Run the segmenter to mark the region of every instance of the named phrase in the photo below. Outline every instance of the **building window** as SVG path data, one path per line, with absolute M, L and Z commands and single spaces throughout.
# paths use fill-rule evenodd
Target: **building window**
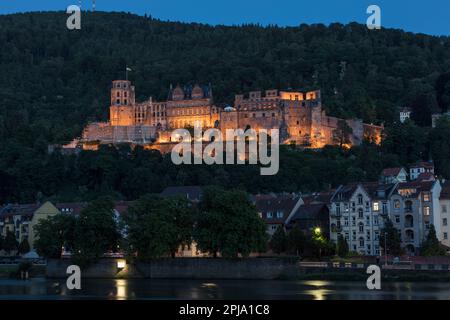
M 124 92 L 124 97 L 127 97 L 127 92 Z
M 360 193 L 358 196 L 358 205 L 362 205 L 363 203 L 363 197 Z
M 446 213 L 447 211 L 447 206 L 446 205 L 442 205 L 442 213 Z
M 408 200 L 408 201 L 405 202 L 405 212 L 412 212 L 412 202 Z
M 352 241 L 356 241 L 356 231 L 353 231 L 352 234 Z
M 424 194 L 423 198 L 425 202 L 429 202 L 430 200 L 430 196 L 427 192 L 426 194 Z
M 279 211 L 277 213 L 277 218 L 283 218 L 283 212 Z
M 424 214 L 425 216 L 429 216 L 430 214 L 430 207 L 429 206 L 425 206 L 424 209 Z
M 273 213 L 271 212 L 267 212 L 266 216 L 267 216 L 268 219 L 272 219 L 273 217 Z
M 370 218 L 368 215 L 366 218 L 366 226 L 370 226 Z
M 447 218 L 443 218 L 443 226 L 447 226 Z
M 361 219 L 363 218 L 363 209 L 359 208 L 358 211 L 358 218 Z
M 117 105 L 121 104 L 120 103 L 120 99 L 117 99 L 116 102 Z
M 373 211 L 378 212 L 379 210 L 379 203 L 377 202 L 373 202 Z
M 120 97 L 120 92 L 118 91 L 117 93 L 117 97 Z
M 340 204 L 337 204 L 336 207 L 336 216 L 340 216 Z
M 128 103 L 127 104 L 127 99 L 124 99 L 124 104 L 127 105 Z
M 376 225 L 376 227 L 379 223 L 378 217 L 376 216 L 374 216 L 374 225 Z
M 394 203 L 394 209 L 398 210 L 399 208 L 400 210 L 400 201 L 399 200 L 395 200 Z
M 344 217 L 344 226 L 348 226 L 349 224 L 348 217 Z
M 446 241 L 448 239 L 448 235 L 447 232 L 444 232 L 443 236 Z
M 360 247 L 364 247 L 364 238 L 360 238 L 359 241 L 359 245 Z
M 400 223 L 400 216 L 398 215 L 395 216 L 395 221 L 396 223 Z
M 275 117 L 275 113 L 272 113 L 272 117 Z
M 364 225 L 365 224 L 361 223 L 359 225 L 359 232 L 362 233 L 364 232 Z
M 387 204 L 388 203 L 384 202 L 382 204 L 382 211 L 385 215 L 386 214 L 388 213 Z

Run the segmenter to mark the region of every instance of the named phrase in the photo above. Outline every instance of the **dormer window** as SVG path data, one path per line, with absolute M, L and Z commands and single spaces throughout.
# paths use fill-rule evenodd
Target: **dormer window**
M 267 216 L 268 219 L 272 219 L 273 217 L 273 213 L 271 212 L 267 212 L 266 216 Z

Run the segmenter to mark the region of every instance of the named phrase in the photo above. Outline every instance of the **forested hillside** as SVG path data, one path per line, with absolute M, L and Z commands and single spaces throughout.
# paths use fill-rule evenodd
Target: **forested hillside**
M 392 127 L 399 106 L 411 106 L 414 110 L 415 123 L 423 127 L 429 125 L 431 112 L 446 111 L 450 105 L 450 38 L 414 34 L 396 30 L 369 31 L 365 26 L 356 24 L 315 25 L 284 28 L 249 25 L 231 27 L 169 22 L 123 13 L 82 13 L 82 30 L 70 32 L 66 27 L 67 13 L 32 13 L 0 16 L 0 201 L 33 201 L 38 198 L 53 197 L 77 199 L 101 193 L 112 193 L 130 199 L 150 190 L 157 191 L 168 184 L 196 183 L 207 184 L 215 180 L 214 169 L 208 168 L 208 175 L 173 166 L 150 168 L 138 158 L 125 162 L 123 155 L 108 151 L 94 155 L 88 152 L 78 159 L 56 155 L 49 156 L 46 152 L 48 143 L 66 143 L 78 135 L 87 121 L 107 119 L 110 81 L 123 77 L 126 65 L 133 69 L 129 78 L 135 83 L 139 101 L 150 96 L 165 99 L 170 84 L 212 83 L 215 100 L 221 103 L 232 103 L 233 94 L 253 89 L 322 88 L 325 107 L 329 114 L 341 117 L 358 117 L 369 123 L 383 123 L 394 133 L 383 147 L 367 146 L 344 153 L 335 150 L 320 155 L 283 153 L 286 157 L 279 176 L 272 179 L 252 178 L 251 169 L 248 174 L 235 175 L 233 168 L 220 168 L 224 186 L 241 185 L 249 191 L 272 190 L 312 190 L 339 183 L 338 179 L 373 179 L 384 165 L 404 164 L 421 158 L 427 159 L 442 150 L 442 146 L 430 146 L 430 130 L 414 127 Z M 450 171 L 442 159 L 438 172 L 445 174 Z M 123 184 L 124 178 L 133 179 L 126 188 Z M 401 155 L 398 142 L 408 149 Z M 318 167 L 317 163 L 329 166 L 328 170 Z M 444 137 L 439 130 L 433 137 Z M 374 154 L 370 160 L 364 152 Z M 164 163 L 159 157 L 156 163 Z M 125 165 L 128 171 L 121 172 Z

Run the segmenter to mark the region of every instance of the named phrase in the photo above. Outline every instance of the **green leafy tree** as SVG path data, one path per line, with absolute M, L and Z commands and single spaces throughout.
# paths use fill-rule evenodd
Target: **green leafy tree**
M 18 242 L 13 232 L 9 231 L 8 231 L 3 242 L 3 250 L 5 250 L 9 255 L 12 252 L 16 251 L 18 247 Z
M 438 173 L 445 177 L 450 177 L 450 139 L 447 138 L 450 136 L 450 120 L 446 117 L 441 117 L 438 121 L 436 127 L 432 129 L 430 133 L 429 140 L 431 155 L 435 165 L 439 169 Z
M 58 214 L 41 220 L 33 227 L 36 235 L 34 243 L 34 247 L 39 255 L 48 258 L 60 258 L 61 256 L 62 248 L 65 247 L 69 252 L 73 247 L 74 239 L 75 219 L 73 215 L 63 214 Z
M 299 226 L 296 224 L 289 232 L 287 238 L 287 247 L 290 252 L 293 253 L 298 256 L 303 254 L 308 244 L 307 238 Z
M 400 236 L 398 230 L 394 226 L 391 220 L 387 219 L 384 224 L 383 229 L 379 232 L 381 232 L 380 241 L 380 245 L 387 254 L 394 255 L 399 255 L 403 253 L 401 246 L 401 241 Z
M 262 251 L 266 249 L 267 240 L 266 226 L 264 222 L 259 216 L 254 205 L 250 202 L 248 194 L 242 191 L 232 190 L 229 191 L 218 188 L 205 188 L 199 211 L 198 217 L 194 234 L 194 238 L 200 250 L 204 252 L 208 252 L 216 256 L 219 251 L 223 257 L 232 258 L 240 255 L 246 257 L 252 252 Z
M 18 253 L 21 254 L 25 254 L 29 252 L 30 250 L 30 246 L 28 241 L 25 237 L 20 243 L 18 247 Z
M 74 260 L 81 265 L 86 265 L 99 259 L 105 253 L 116 250 L 120 237 L 117 221 L 114 215 L 114 202 L 109 198 L 105 197 L 92 201 L 86 208 L 82 210 L 76 221 L 74 232 L 73 247 Z
M 348 244 L 346 240 L 342 234 L 340 235 L 339 236 L 337 242 L 337 254 L 338 256 L 344 258 L 348 256 L 349 250 Z
M 279 254 L 285 252 L 287 247 L 287 238 L 286 233 L 283 226 L 281 224 L 276 230 L 272 237 L 270 241 L 270 246 L 271 250 L 277 254 Z
M 148 195 L 139 199 L 134 205 L 130 207 L 125 220 L 128 230 L 128 239 L 130 250 L 135 251 L 140 259 L 144 259 L 160 257 L 170 255 L 174 257 L 180 246 L 190 246 L 192 242 L 192 235 L 194 223 L 195 213 L 191 203 L 185 199 L 181 198 L 170 198 L 166 199 L 156 195 Z
M 438 239 L 437 239 L 435 227 L 431 223 L 430 228 L 426 239 L 423 243 L 420 249 L 420 254 L 423 256 L 438 256 L 445 255 L 446 253 L 445 249 L 441 246 Z

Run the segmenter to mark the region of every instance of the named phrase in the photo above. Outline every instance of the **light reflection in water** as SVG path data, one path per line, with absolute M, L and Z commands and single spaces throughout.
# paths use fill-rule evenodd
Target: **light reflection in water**
M 313 280 L 311 281 L 303 281 L 304 285 L 311 286 L 315 288 L 311 290 L 306 290 L 304 293 L 311 295 L 314 300 L 325 300 L 327 295 L 333 292 L 332 291 L 324 288 L 322 288 L 331 284 L 331 283 L 327 281 L 317 280 Z
M 117 279 L 115 280 L 116 290 L 116 299 L 120 300 L 124 300 L 127 299 L 127 295 L 128 291 L 127 285 L 128 281 L 123 279 Z

